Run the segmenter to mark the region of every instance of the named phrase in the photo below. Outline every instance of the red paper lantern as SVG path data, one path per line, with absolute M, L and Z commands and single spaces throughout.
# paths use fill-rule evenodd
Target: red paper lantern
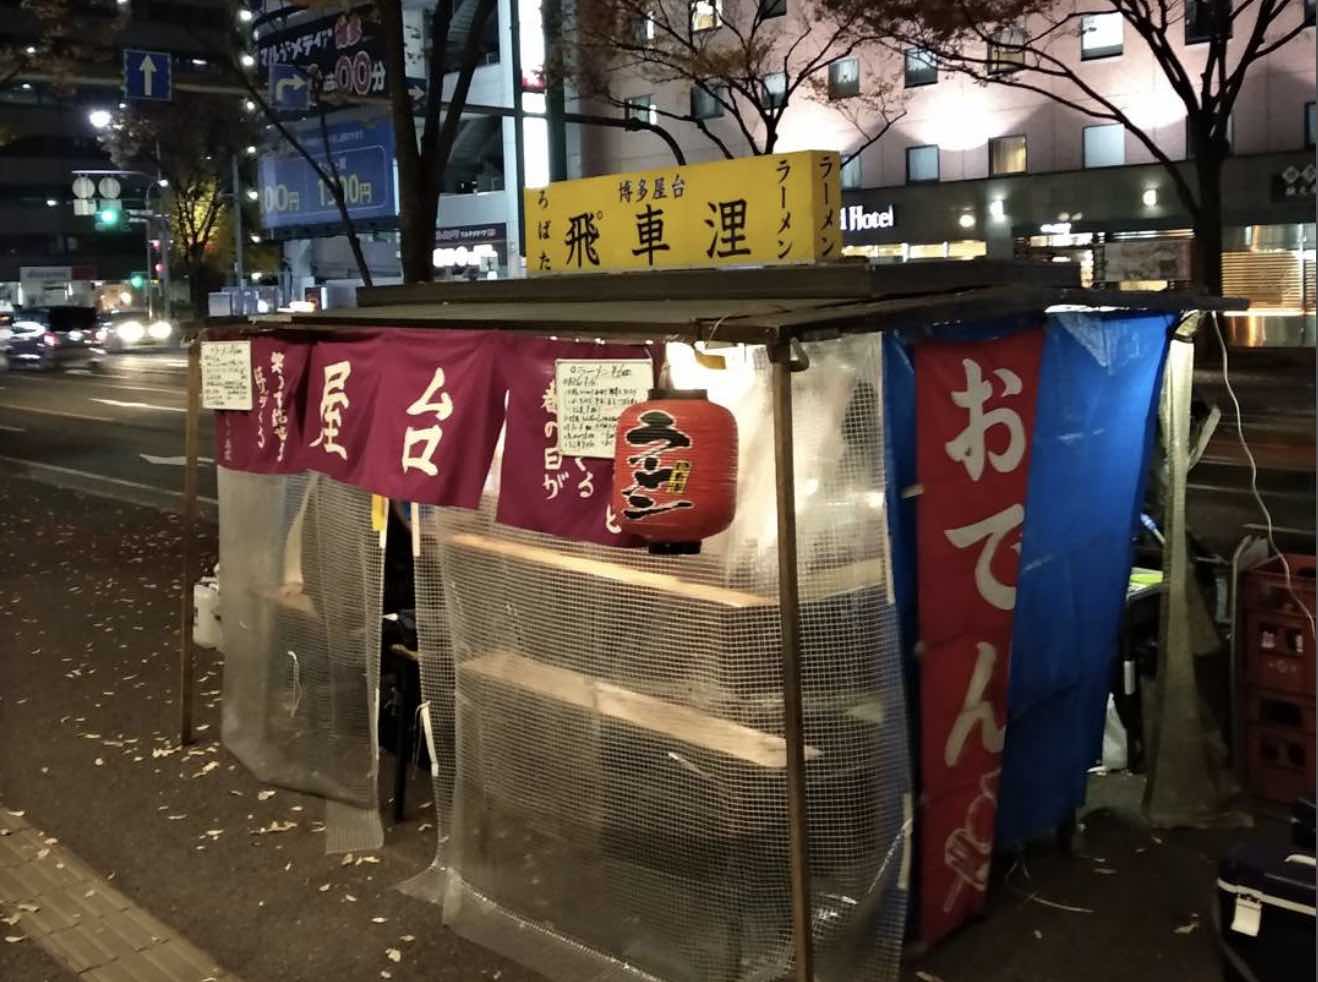
M 629 407 L 619 416 L 616 432 L 614 469 L 613 510 L 622 529 L 651 541 L 651 552 L 674 553 L 698 553 L 700 541 L 727 528 L 735 517 L 738 440 L 735 419 L 728 410 L 707 400 L 705 391 L 652 391 L 650 401 Z

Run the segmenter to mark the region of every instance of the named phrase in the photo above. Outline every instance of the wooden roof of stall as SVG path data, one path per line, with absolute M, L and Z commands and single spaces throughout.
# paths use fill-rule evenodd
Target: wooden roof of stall
M 966 320 L 1034 314 L 1061 306 L 1173 312 L 1244 308 L 1244 302 L 1181 292 L 1136 292 L 1081 289 L 1075 265 L 980 259 L 972 261 L 938 261 L 882 266 L 850 262 L 809 267 L 665 271 L 401 285 L 359 289 L 358 307 L 292 315 L 279 323 L 305 329 L 349 329 L 355 327 L 475 328 L 610 337 L 641 337 L 771 344 L 855 332 L 900 329 L 929 329 Z

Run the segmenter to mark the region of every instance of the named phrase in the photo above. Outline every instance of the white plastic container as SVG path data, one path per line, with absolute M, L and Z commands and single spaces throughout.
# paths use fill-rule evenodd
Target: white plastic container
M 219 596 L 219 584 L 214 578 L 207 577 L 195 584 L 193 593 L 194 609 L 193 640 L 196 645 L 220 649 L 222 645 L 222 628 L 220 619 Z

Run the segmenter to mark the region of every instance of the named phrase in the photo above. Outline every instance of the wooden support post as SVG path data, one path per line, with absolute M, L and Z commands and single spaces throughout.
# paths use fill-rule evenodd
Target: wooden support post
M 801 619 L 797 556 L 791 378 L 793 371 L 804 369 L 805 363 L 793 363 L 790 344 L 782 343 L 771 349 L 779 578 L 779 601 L 781 617 L 783 684 L 786 751 L 793 936 L 796 959 L 797 982 L 813 982 L 813 952 L 805 768 L 805 744 L 802 705 L 801 668 Z
M 193 724 L 195 663 L 193 642 L 194 610 L 192 592 L 198 577 L 197 519 L 199 423 L 201 410 L 200 338 L 193 338 L 188 344 L 187 390 L 185 425 L 185 460 L 182 515 L 183 557 L 179 692 L 180 745 L 188 745 L 194 741 Z

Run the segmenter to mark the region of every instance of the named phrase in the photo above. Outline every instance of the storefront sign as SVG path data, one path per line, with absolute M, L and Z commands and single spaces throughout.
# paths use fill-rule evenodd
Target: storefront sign
M 983 906 L 994 839 L 997 794 L 1005 732 L 1012 626 L 1043 333 L 1038 329 L 987 342 L 921 345 L 916 352 L 917 473 L 924 490 L 919 501 L 917 534 L 919 622 L 921 645 L 921 761 L 925 795 L 921 823 L 921 938 L 932 943 Z
M 840 161 L 836 152 L 804 151 L 563 182 L 525 191 L 529 272 L 534 275 L 648 268 L 809 263 L 841 258 Z
M 893 204 L 889 204 L 884 209 L 868 210 L 862 205 L 851 205 L 843 208 L 840 213 L 841 231 L 846 232 L 886 229 L 895 228 L 895 213 Z
M 1301 168 L 1293 165 L 1272 176 L 1272 199 L 1281 202 L 1313 197 L 1315 193 L 1316 177 L 1318 173 L 1314 163 L 1310 162 Z
M 1189 281 L 1191 274 L 1191 239 L 1167 239 L 1162 240 L 1110 242 L 1103 247 L 1104 265 L 1102 282 L 1143 281 Z
M 354 220 L 392 219 L 395 215 L 393 126 L 389 121 L 368 124 L 356 122 L 339 124 L 328 128 L 330 148 L 334 156 L 349 212 Z M 331 189 L 300 154 L 285 146 L 279 153 L 262 157 L 259 168 L 259 188 L 262 225 L 267 229 L 320 224 L 337 224 L 342 220 Z M 308 151 L 325 167 L 326 154 L 318 130 L 307 138 Z
M 560 445 L 566 453 L 585 457 L 613 459 L 617 419 L 628 406 L 645 401 L 654 385 L 653 363 L 641 351 L 642 357 L 628 360 L 602 360 L 598 358 L 583 360 L 559 359 L 555 369 Z
M 304 80 L 313 92 L 338 105 L 366 98 L 387 98 L 389 93 L 384 33 L 374 4 L 364 4 L 342 13 L 305 21 L 260 37 L 256 55 L 262 78 L 272 79 L 272 95 L 278 109 L 286 104 L 275 80 L 280 76 L 271 69 L 275 65 L 295 66 L 296 73 L 285 73 L 283 81 L 292 86 Z M 405 17 L 407 87 L 425 93 L 425 71 L 416 71 L 418 45 L 411 35 L 417 33 L 415 12 L 407 11 Z M 309 96 L 299 105 L 309 109 L 315 102 Z
M 452 245 L 502 241 L 506 239 L 506 223 L 488 223 L 477 225 L 443 227 L 436 230 L 435 245 Z

